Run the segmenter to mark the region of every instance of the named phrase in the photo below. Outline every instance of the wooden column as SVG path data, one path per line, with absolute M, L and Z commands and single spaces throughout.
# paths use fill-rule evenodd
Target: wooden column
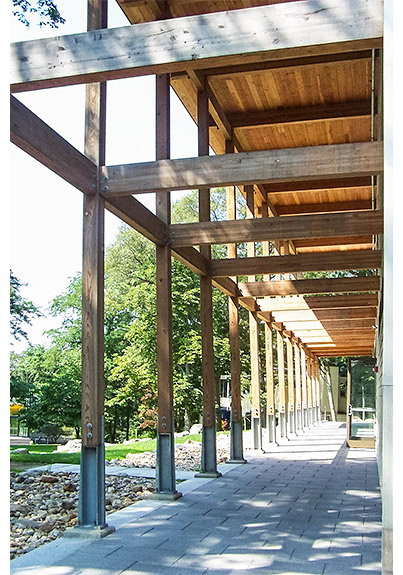
M 216 441 L 215 405 L 215 386 L 213 331 L 212 288 L 212 280 L 210 276 L 200 276 L 200 306 L 202 350 L 202 378 L 203 400 L 203 427 L 201 473 L 197 475 L 216 477 L 222 475 L 217 472 Z M 199 90 L 197 95 L 198 133 L 198 150 L 199 156 L 209 155 L 209 115 L 207 90 L 205 85 L 204 90 Z M 200 188 L 199 193 L 199 222 L 210 221 L 210 188 Z M 206 259 L 211 259 L 211 247 L 203 244 L 200 248 L 200 252 Z
M 240 352 L 239 329 L 239 303 L 238 298 L 228 297 L 229 311 L 229 336 L 230 350 L 231 372 L 231 421 L 230 444 L 230 458 L 226 463 L 247 463 L 243 456 L 243 424 L 241 394 L 241 373 Z M 228 220 L 236 220 L 236 189 L 234 186 L 226 187 L 227 216 Z M 229 258 L 235 258 L 237 254 L 236 244 L 228 244 L 227 252 Z M 234 149 L 232 141 L 226 140 L 226 153 L 233 153 Z M 232 280 L 237 281 L 236 277 Z
M 284 349 L 284 343 L 282 329 L 277 331 L 277 349 L 278 371 L 279 393 L 279 417 L 280 437 L 286 437 L 286 399 L 285 376 Z
M 276 432 L 275 409 L 275 399 L 274 376 L 273 349 L 273 332 L 271 323 L 265 323 L 265 346 L 266 368 L 266 382 L 267 404 L 267 421 L 268 437 L 269 443 L 276 443 Z
M 306 356 L 303 346 L 300 347 L 301 353 L 301 379 L 302 401 L 302 421 L 303 427 L 308 427 L 309 423 L 308 422 L 308 408 L 307 385 L 307 369 Z
M 320 374 L 320 367 L 319 360 L 316 356 L 315 361 L 315 371 L 316 393 L 316 404 L 317 416 L 317 420 L 320 424 L 321 420 L 321 395 Z
M 308 427 L 313 423 L 312 418 L 312 386 L 311 363 L 311 359 L 309 353 L 306 356 L 306 375 L 307 397 L 307 415 Z
M 173 385 L 172 334 L 172 286 L 171 253 L 170 245 L 156 245 L 156 286 L 157 320 L 157 356 L 158 402 L 157 447 L 156 476 L 156 493 L 169 499 L 176 499 L 182 495 L 176 490 L 175 464 Z M 156 160 L 170 159 L 170 78 L 168 74 L 156 75 Z M 169 192 L 156 192 L 156 215 L 169 226 L 171 213 L 171 200 Z
M 295 369 L 295 397 L 296 419 L 296 430 L 301 430 L 303 426 L 302 419 L 302 400 L 301 377 L 301 351 L 297 340 L 292 343 L 294 347 Z
M 256 313 L 249 311 L 250 352 L 251 374 L 252 415 L 252 423 L 253 443 L 254 449 L 262 449 L 261 407 L 260 400 L 260 368 L 259 349 L 258 318 Z M 253 186 L 245 186 L 244 190 L 246 198 L 246 218 L 254 218 L 255 211 L 254 200 L 254 190 Z M 250 241 L 247 245 L 247 253 L 248 257 L 255 257 L 255 243 Z M 248 276 L 248 281 L 251 282 L 255 281 L 255 276 Z
M 294 366 L 293 349 L 293 345 L 291 340 L 288 336 L 286 340 L 287 352 L 287 369 L 288 391 L 288 428 L 290 433 L 295 433 L 295 400 L 294 377 Z
M 78 528 L 95 528 L 103 536 L 115 529 L 106 525 L 105 500 L 105 461 L 104 438 L 104 211 L 104 200 L 100 192 L 103 185 L 99 177 L 99 167 L 105 164 L 106 83 L 92 83 L 86 89 L 85 132 L 84 152 L 98 168 L 98 176 L 93 188 L 84 195 L 83 220 L 82 314 L 82 443 L 78 519 Z M 88 31 L 107 27 L 107 4 L 105 0 L 88 0 Z

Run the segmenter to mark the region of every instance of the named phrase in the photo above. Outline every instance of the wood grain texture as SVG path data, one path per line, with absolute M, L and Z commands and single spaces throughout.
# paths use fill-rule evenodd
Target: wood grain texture
M 109 80 L 118 78 L 155 73 L 169 73 L 175 71 L 236 63 L 249 63 L 266 58 L 274 59 L 380 47 L 383 31 L 381 0 L 355 0 L 354 4 L 345 0 L 335 2 L 327 1 L 319 11 L 314 0 L 265 6 L 241 10 L 206 14 L 156 22 L 142 23 L 131 26 L 30 41 L 13 44 L 11 51 L 11 83 L 13 91 Z
M 252 152 L 161 161 L 105 167 L 102 174 L 109 180 L 105 196 L 126 195 L 159 191 L 182 190 L 207 187 L 214 187 L 290 181 L 295 180 L 348 177 L 377 175 L 383 172 L 383 145 L 378 142 L 366 142 L 362 143 L 316 146 Z

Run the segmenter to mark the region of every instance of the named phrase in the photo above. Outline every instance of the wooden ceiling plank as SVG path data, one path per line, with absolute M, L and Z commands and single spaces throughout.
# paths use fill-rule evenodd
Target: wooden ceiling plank
M 103 167 L 103 175 L 108 181 L 108 189 L 104 191 L 104 196 L 127 195 L 159 191 L 186 190 L 205 187 L 218 187 L 230 185 L 255 184 L 277 181 L 281 182 L 302 179 L 336 178 L 342 176 L 351 176 L 376 175 L 383 172 L 383 145 L 379 142 L 367 142 L 363 143 L 330 145 L 264 151 L 260 151 L 172 160 L 162 160 L 145 163 Z
M 381 46 L 383 31 L 382 0 L 355 0 L 353 6 L 349 0 L 341 0 L 319 11 L 314 0 L 290 3 L 199 15 L 102 30 L 16 43 L 11 46 L 11 84 L 13 92 L 107 80 L 153 73 L 168 73 L 188 68 L 195 69 L 219 64 L 248 63 L 268 57 L 273 59 L 376 48 Z M 169 37 L 171 50 L 166 48 Z

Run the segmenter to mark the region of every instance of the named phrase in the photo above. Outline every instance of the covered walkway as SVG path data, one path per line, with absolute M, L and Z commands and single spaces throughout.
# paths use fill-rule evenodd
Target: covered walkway
M 10 570 L 13 575 L 226 575 L 238 573 L 250 575 L 354 575 L 372 575 L 381 573 L 381 502 L 374 450 L 345 448 L 345 424 L 323 422 L 263 454 L 246 450 L 247 464 L 218 466 L 223 475 L 220 479 L 193 478 L 178 485 L 183 497 L 175 501 L 145 500 L 108 517 L 108 523 L 117 530 L 103 539 L 64 537 L 12 561 Z

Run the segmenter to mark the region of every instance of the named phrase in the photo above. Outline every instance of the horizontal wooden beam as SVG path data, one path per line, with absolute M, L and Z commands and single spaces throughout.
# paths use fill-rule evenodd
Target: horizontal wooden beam
M 374 323 L 373 318 L 365 318 L 363 319 L 360 318 L 356 319 L 318 320 L 294 322 L 292 321 L 287 321 L 287 328 L 293 332 L 296 336 L 301 337 L 300 333 L 310 334 L 314 335 L 325 331 L 331 334 L 334 332 L 355 330 L 360 329 L 373 329 Z
M 230 185 L 242 185 L 307 179 L 311 180 L 323 178 L 337 178 L 341 176 L 367 176 L 380 174 L 383 170 L 383 148 L 380 142 L 360 143 L 318 146 L 260 151 L 172 160 L 161 160 L 153 162 L 115 166 L 107 166 L 103 168 L 103 175 L 108 181 L 107 189 L 104 193 L 106 197 L 160 191 L 195 189 L 205 187 L 218 187 Z
M 382 266 L 382 252 L 375 250 L 361 250 L 363 251 L 330 252 L 326 252 L 322 254 L 303 254 L 288 256 L 268 256 L 249 258 L 215 259 L 211 260 L 211 275 L 214 277 L 288 273 L 343 270 L 378 269 Z
M 341 295 L 311 296 L 306 298 L 299 296 L 290 296 L 272 297 L 261 299 L 256 299 L 262 311 L 270 312 L 276 310 L 296 310 L 313 309 L 311 310 L 351 307 L 373 307 L 379 305 L 379 295 L 376 293 L 349 293 Z M 248 292 L 245 288 L 248 284 L 244 284 L 240 283 L 239 286 L 244 294 Z M 300 280 L 303 281 L 322 281 L 320 280 Z M 375 276 L 378 280 L 378 285 L 380 280 L 379 276 Z M 338 278 L 341 279 L 351 279 L 349 278 Z
M 381 0 L 355 0 L 354 5 L 348 0 L 329 3 L 318 10 L 316 0 L 305 0 L 286 4 L 272 5 L 185 17 L 57 37 L 16 43 L 11 46 L 11 83 L 13 91 L 20 91 L 57 86 L 103 81 L 138 75 L 168 73 L 183 70 L 253 62 L 268 59 L 291 58 L 301 56 L 376 48 L 381 46 L 383 31 L 383 13 Z
M 335 189 L 352 190 L 359 188 L 371 189 L 371 180 L 370 176 L 362 176 L 360 177 L 344 177 L 328 179 L 320 178 L 316 180 L 299 180 L 297 177 L 294 181 L 288 182 L 274 182 L 269 184 L 265 184 L 264 189 L 269 196 L 274 198 L 275 194 L 284 194 L 298 192 L 310 192 L 318 190 L 331 190 Z
M 244 129 L 289 123 L 321 121 L 334 119 L 358 117 L 371 117 L 371 104 L 370 100 L 361 101 L 345 102 L 330 105 L 314 106 L 306 106 L 295 108 L 288 108 L 248 112 L 240 112 L 227 115 L 228 120 L 234 129 Z
M 372 209 L 372 200 L 369 198 L 364 200 L 337 202 L 330 202 L 302 204 L 283 205 L 275 204 L 277 213 L 280 216 L 301 214 L 320 213 L 343 212 L 347 211 L 368 210 Z
M 310 67 L 315 66 L 326 65 L 348 61 L 353 62 L 366 61 L 371 62 L 372 58 L 372 53 L 369 49 L 362 51 L 354 51 L 340 52 L 332 54 L 322 54 L 311 56 L 301 57 L 296 60 L 295 58 L 287 59 L 283 59 L 276 61 L 270 61 L 256 62 L 252 68 L 248 65 L 242 64 L 234 65 L 226 67 L 222 66 L 215 68 L 207 68 L 203 71 L 207 77 L 221 77 L 221 79 L 225 77 L 232 78 L 236 75 L 241 75 L 259 73 L 263 71 L 280 70 L 284 70 L 298 67 L 300 70 L 302 66 L 306 66 Z M 184 73 L 178 73 L 174 75 L 180 76 Z
M 362 348 L 357 349 L 345 348 L 337 348 L 339 347 L 322 349 L 313 347 L 308 347 L 319 357 L 372 357 L 374 349 L 373 346 L 369 347 L 370 346 Z
M 356 212 L 291 216 L 286 216 L 279 218 L 258 218 L 230 221 L 220 221 L 170 225 L 171 245 L 176 246 L 191 246 L 205 244 L 220 244 L 274 240 L 291 240 L 305 238 L 337 238 L 343 236 L 361 236 L 365 234 L 380 234 L 383 230 L 383 213 L 379 211 L 358 211 Z
M 20 148 L 62 178 L 67 182 L 86 194 L 95 194 L 97 182 L 97 167 L 84 155 L 76 149 L 16 98 L 11 95 L 10 108 L 10 123 L 11 141 Z
M 323 251 L 323 248 L 328 248 L 334 246 L 333 249 L 346 249 L 346 246 L 351 246 L 351 249 L 355 249 L 353 246 L 359 246 L 356 249 L 371 249 L 373 244 L 373 235 L 360 235 L 354 236 L 327 237 L 317 237 L 298 239 L 294 239 L 294 245 L 298 252 Z
M 280 322 L 285 324 L 289 321 L 294 323 L 299 321 L 304 322 L 311 320 L 316 320 L 320 321 L 325 320 L 329 322 L 333 320 L 375 319 L 377 315 L 377 307 L 362 307 L 359 308 L 322 309 L 313 311 L 314 310 L 291 310 L 275 311 L 271 312 L 273 317 L 276 322 Z

